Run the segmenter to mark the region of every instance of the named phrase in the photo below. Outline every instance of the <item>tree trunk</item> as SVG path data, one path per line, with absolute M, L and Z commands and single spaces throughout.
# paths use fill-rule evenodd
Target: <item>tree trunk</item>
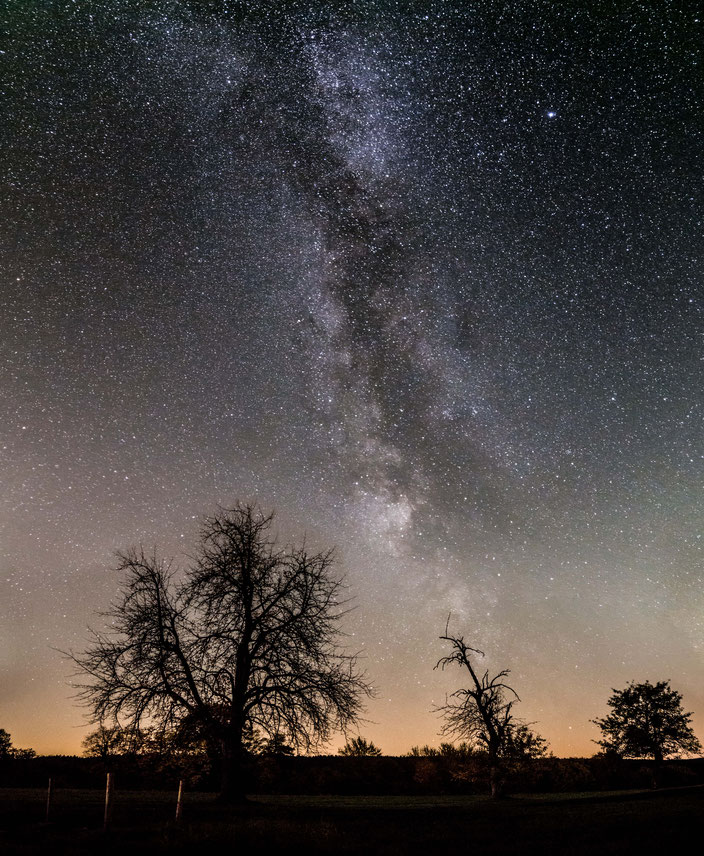
M 501 761 L 499 757 L 499 751 L 497 743 L 492 741 L 489 747 L 489 774 L 491 793 L 492 799 L 501 799 L 504 795 L 504 788 L 503 771 Z
M 247 803 L 246 792 L 248 780 L 247 771 L 247 757 L 245 752 L 241 747 L 239 750 L 223 744 L 221 759 L 221 779 L 219 801 L 229 804 Z
M 493 760 L 490 764 L 489 773 L 491 793 L 491 797 L 494 799 L 501 799 L 504 795 L 504 783 L 501 769 L 498 763 Z
M 653 762 L 651 770 L 652 776 L 652 788 L 657 790 L 660 786 L 662 769 L 664 759 L 662 755 L 656 753 Z

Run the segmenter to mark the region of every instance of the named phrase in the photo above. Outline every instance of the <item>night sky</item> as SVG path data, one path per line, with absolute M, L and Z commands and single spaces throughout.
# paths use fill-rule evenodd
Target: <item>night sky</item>
M 704 604 L 702 532 L 704 334 L 704 32 L 695 4 L 663 2 L 249 2 L 14 2 L 0 14 L 3 97 L 0 332 L 0 722 L 16 743 L 43 752 L 77 752 L 87 727 L 68 683 L 71 667 L 56 649 L 80 649 L 118 589 L 114 551 L 142 542 L 186 563 L 201 516 L 240 499 L 276 509 L 281 540 L 306 538 L 313 549 L 335 545 L 357 607 L 344 625 L 378 691 L 361 732 L 391 754 L 438 740 L 440 722 L 431 709 L 463 676 L 433 672 L 445 623 L 487 654 L 488 668 L 508 668 L 522 702 L 516 709 L 562 754 L 591 754 L 610 691 L 632 680 L 671 680 L 704 738 Z

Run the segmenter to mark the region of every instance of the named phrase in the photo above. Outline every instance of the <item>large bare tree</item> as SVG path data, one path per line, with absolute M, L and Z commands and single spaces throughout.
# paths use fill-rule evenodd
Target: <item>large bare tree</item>
M 81 675 L 79 696 L 90 709 L 93 721 L 138 729 L 144 723 L 167 730 L 196 726 L 221 766 L 223 799 L 242 799 L 246 790 L 247 737 L 256 729 L 273 738 L 284 739 L 301 751 L 327 741 L 334 730 L 347 728 L 361 717 L 363 697 L 372 691 L 357 664 L 357 657 L 341 649 L 339 621 L 345 613 L 342 581 L 333 571 L 333 551 L 310 554 L 305 547 L 281 547 L 271 533 L 273 515 L 262 513 L 256 506 L 240 504 L 204 519 L 197 548 L 190 565 L 181 575 L 155 555 L 139 549 L 120 554 L 119 570 L 126 574 L 120 598 L 106 614 L 110 630 L 93 633 L 93 642 L 84 653 L 72 655 Z
M 495 799 L 503 794 L 503 768 L 508 757 L 519 750 L 524 755 L 528 750 L 543 753 L 545 742 L 538 736 L 532 734 L 526 724 L 515 720 L 512 707 L 520 699 L 514 690 L 505 682 L 510 670 L 502 670 L 492 677 L 487 670 L 482 673 L 476 667 L 472 659 L 484 656 L 483 652 L 466 644 L 463 637 L 450 635 L 446 626 L 445 634 L 439 638 L 450 645 L 450 653 L 439 660 L 435 668 L 444 669 L 448 666 L 458 666 L 468 673 L 469 685 L 452 693 L 445 704 L 436 709 L 445 720 L 440 734 L 464 739 L 474 748 L 479 748 L 487 753 L 491 793 Z

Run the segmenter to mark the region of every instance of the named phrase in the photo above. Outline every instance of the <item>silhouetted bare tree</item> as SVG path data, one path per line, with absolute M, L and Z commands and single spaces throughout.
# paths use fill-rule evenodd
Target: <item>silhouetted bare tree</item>
M 93 721 L 138 729 L 143 722 L 171 731 L 185 721 L 196 726 L 221 766 L 223 799 L 243 799 L 246 785 L 247 736 L 255 729 L 304 750 L 327 740 L 335 729 L 348 727 L 360 718 L 363 697 L 372 691 L 357 667 L 357 658 L 341 650 L 338 622 L 345 612 L 341 581 L 333 572 L 333 551 L 309 554 L 305 547 L 280 547 L 271 534 L 272 516 L 250 505 L 239 504 L 204 520 L 197 549 L 191 565 L 179 579 L 170 565 L 137 549 L 121 555 L 119 569 L 126 574 L 121 598 L 106 615 L 112 624 L 106 633 L 94 633 L 93 644 L 83 653 L 71 656 L 87 680 L 79 684 L 81 700 L 91 709 Z
M 491 678 L 486 670 L 481 677 L 472 661 L 473 655 L 484 656 L 483 652 L 467 645 L 462 636 L 451 636 L 446 626 L 446 632 L 440 639 L 450 644 L 451 653 L 439 660 L 435 668 L 445 669 L 449 665 L 456 665 L 468 672 L 470 679 L 469 687 L 459 689 L 450 695 L 449 700 L 437 709 L 445 721 L 440 734 L 465 739 L 473 746 L 483 749 L 487 753 L 492 797 L 499 798 L 503 792 L 502 760 L 511 746 L 517 724 L 511 711 L 519 696 L 505 681 L 510 670 L 503 670 Z

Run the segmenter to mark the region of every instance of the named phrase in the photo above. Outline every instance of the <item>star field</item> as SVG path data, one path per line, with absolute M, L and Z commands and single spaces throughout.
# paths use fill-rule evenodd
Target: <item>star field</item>
M 77 2 L 11 5 L 0 17 L 10 38 L 1 52 L 4 86 L 1 297 L 0 726 L 39 751 L 76 751 L 84 732 L 57 648 L 81 648 L 86 628 L 116 593 L 113 552 L 141 541 L 174 556 L 188 554 L 200 516 L 242 498 L 277 510 L 281 537 L 335 546 L 358 607 L 347 626 L 378 690 L 363 732 L 389 753 L 437 741 L 438 722 L 429 710 L 454 685 L 433 670 L 446 617 L 497 666 L 511 668 L 522 711 L 560 754 L 587 754 L 610 689 L 632 680 L 672 680 L 703 730 L 704 598 L 702 559 L 704 232 L 702 228 L 704 155 L 702 22 L 696 9 L 645 3 L 352 2 L 348 3 Z

